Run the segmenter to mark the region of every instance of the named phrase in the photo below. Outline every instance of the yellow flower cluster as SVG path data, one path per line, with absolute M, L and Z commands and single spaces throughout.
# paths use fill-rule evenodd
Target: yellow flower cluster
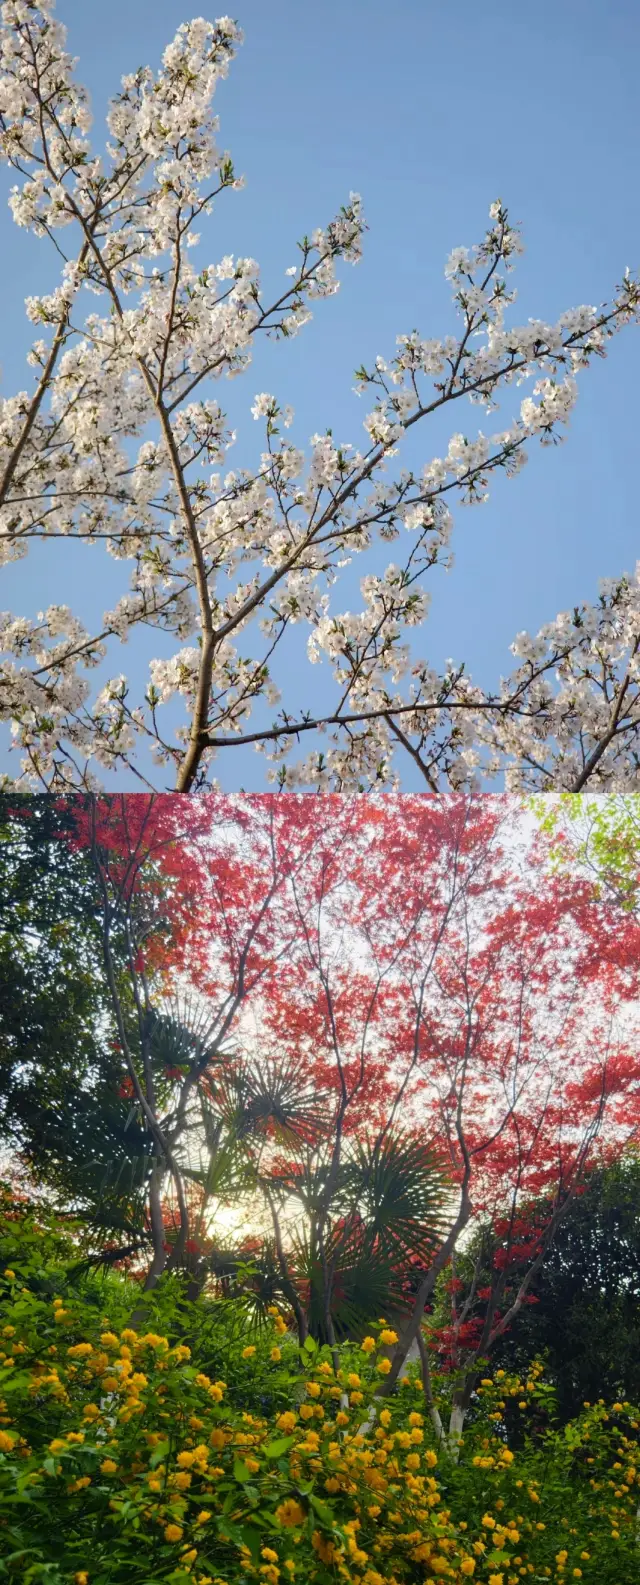
M 25 1345 L 25 1401 L 32 1415 L 36 1395 L 42 1424 L 50 1429 L 33 1454 L 20 1437 L 19 1396 L 10 1401 L 18 1423 L 0 1431 L 0 1480 L 21 1481 L 29 1492 L 31 1525 L 54 1508 L 73 1537 L 82 1523 L 87 1546 L 71 1555 L 65 1578 L 90 1585 L 97 1534 L 135 1536 L 136 1550 L 154 1547 L 162 1578 L 189 1576 L 194 1585 L 235 1585 L 240 1576 L 256 1585 L 282 1585 L 287 1578 L 308 1585 L 331 1570 L 337 1585 L 460 1585 L 474 1577 L 483 1585 L 519 1585 L 531 1577 L 578 1580 L 595 1547 L 568 1522 L 566 1535 L 544 1505 L 546 1491 L 529 1466 L 507 1448 L 499 1421 L 509 1396 L 519 1404 L 539 1392 L 540 1371 L 534 1366 L 524 1382 L 501 1371 L 480 1383 L 480 1411 L 462 1455 L 467 1505 L 454 1512 L 455 1485 L 449 1464 L 444 1482 L 429 1406 L 413 1395 L 418 1380 L 412 1371 L 387 1398 L 390 1361 L 380 1350 L 395 1348 L 397 1333 L 385 1322 L 334 1360 L 330 1350 L 303 1351 L 305 1378 L 273 1372 L 286 1405 L 270 1416 L 236 1408 L 225 1384 L 192 1367 L 190 1349 L 156 1333 L 106 1327 L 92 1341 L 78 1336 L 79 1324 L 59 1343 L 55 1367 L 45 1357 L 41 1342 L 11 1316 L 11 1336 Z M 584 1435 L 595 1450 L 602 1428 L 615 1427 L 615 1456 L 603 1470 L 595 1465 L 589 1501 L 602 1504 L 609 1546 L 624 1546 L 637 1499 L 637 1439 L 629 1405 L 589 1407 Z M 249 1548 L 256 1505 L 270 1517 L 270 1528 Z M 215 1567 L 227 1523 L 229 1560 L 222 1580 Z M 277 1313 L 271 1316 L 275 1337 L 287 1328 Z M 239 1355 L 252 1361 L 257 1349 L 248 1344 Z M 269 1357 L 280 1364 L 282 1352 L 274 1343 Z M 54 1315 L 65 1312 L 62 1300 L 55 1301 Z

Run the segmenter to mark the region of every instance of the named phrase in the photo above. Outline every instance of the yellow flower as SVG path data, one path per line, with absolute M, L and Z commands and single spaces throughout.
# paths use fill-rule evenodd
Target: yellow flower
M 391 1360 L 384 1358 L 377 1363 L 377 1371 L 381 1374 L 385 1375 L 389 1373 L 391 1369 Z
M 184 1469 L 190 1469 L 196 1460 L 196 1453 L 191 1450 L 186 1450 L 178 1453 L 176 1461 L 179 1468 Z
M 356 1389 L 360 1387 L 360 1376 L 355 1373 L 350 1373 L 347 1377 L 347 1384 L 348 1386 Z
M 101 1334 L 100 1340 L 103 1347 L 117 1347 L 119 1342 L 118 1337 L 111 1331 L 107 1331 Z
M 492 1574 L 489 1577 L 488 1585 L 503 1585 L 503 1575 L 500 1571 L 500 1573 Z
M 158 1350 L 168 1350 L 168 1339 L 163 1336 L 149 1332 L 140 1339 L 141 1343 Z M 104 1338 L 101 1340 L 104 1342 Z
M 397 1344 L 398 1340 L 398 1335 L 393 1329 L 387 1328 L 381 1332 L 379 1341 L 384 1345 L 389 1346 Z
M 348 1414 L 341 1410 L 336 1416 L 336 1425 L 343 1427 L 349 1424 L 349 1418 Z
M 249 1345 L 242 1350 L 242 1358 L 247 1359 L 251 1358 L 256 1352 L 256 1347 L 252 1345 Z
M 278 1347 L 273 1347 L 270 1352 L 270 1357 L 271 1361 L 276 1363 L 281 1361 L 282 1356 L 281 1351 Z
M 318 1530 L 314 1530 L 312 1536 L 312 1544 L 313 1548 L 318 1554 L 322 1562 L 330 1565 L 336 1561 L 336 1544 L 331 1540 L 322 1536 Z
M 190 1472 L 186 1471 L 180 1471 L 171 1478 L 171 1483 L 177 1490 L 187 1490 L 191 1484 L 192 1476 Z
M 84 1571 L 79 1571 L 74 1574 L 75 1585 L 88 1585 L 88 1572 Z
M 267 1562 L 276 1563 L 278 1562 L 278 1553 L 271 1548 L 265 1546 L 261 1551 L 261 1555 Z
M 472 1576 L 475 1570 L 475 1559 L 471 1558 L 464 1558 L 460 1565 L 460 1569 L 463 1574 L 467 1576 Z
M 276 1423 L 279 1429 L 287 1433 L 292 1432 L 295 1426 L 297 1418 L 296 1414 L 290 1411 L 285 1411 L 278 1416 Z
M 210 1520 L 211 1516 L 211 1512 L 206 1510 L 202 1510 L 197 1516 L 196 1521 L 197 1524 L 206 1524 Z
M 103 1474 L 112 1474 L 116 1472 L 118 1467 L 117 1463 L 112 1458 L 107 1458 L 101 1463 L 100 1468 Z
M 57 1453 L 65 1449 L 66 1443 L 64 1440 L 57 1438 L 52 1440 L 48 1446 L 48 1450 L 52 1453 Z
M 92 1421 L 100 1417 L 100 1409 L 96 1404 L 90 1403 L 85 1406 L 83 1412 L 83 1418 L 88 1421 Z
M 424 1454 L 427 1465 L 432 1468 L 436 1466 L 438 1462 L 437 1456 L 433 1450 L 429 1449 Z
M 82 1342 L 68 1348 L 67 1351 L 68 1356 L 74 1358 L 79 1358 L 87 1356 L 92 1353 L 92 1345 L 87 1342 Z
M 491 1529 L 495 1528 L 496 1522 L 494 1518 L 486 1512 L 483 1516 L 481 1523 L 484 1529 L 485 1528 Z
M 14 1446 L 14 1438 L 4 1431 L 0 1430 L 0 1451 L 5 1452 L 10 1452 Z
M 300 1503 L 293 1499 L 287 1499 L 276 1508 L 275 1513 L 280 1524 L 284 1527 L 294 1527 L 303 1524 L 305 1519 L 305 1513 Z
M 391 1412 L 387 1409 L 383 1409 L 379 1416 L 381 1425 L 385 1427 L 389 1427 L 391 1420 Z
M 582 1578 L 582 1570 L 577 1567 L 573 1569 L 573 1577 L 578 1578 Z
M 360 1346 L 362 1351 L 366 1354 L 369 1354 L 374 1351 L 376 1346 L 374 1338 L 368 1336 L 365 1337 Z
M 166 1526 L 164 1533 L 164 1537 L 167 1542 L 177 1542 L 182 1539 L 183 1531 L 179 1525 L 171 1523 Z
M 192 1563 L 197 1558 L 197 1549 L 192 1548 L 182 1552 L 181 1562 L 187 1565 Z
M 306 1390 L 310 1397 L 316 1398 L 320 1396 L 321 1389 L 318 1383 L 312 1381 L 310 1382 L 305 1382 Z
M 10 1280 L 15 1278 L 16 1274 L 14 1270 L 10 1268 L 6 1268 L 4 1272 L 5 1277 Z

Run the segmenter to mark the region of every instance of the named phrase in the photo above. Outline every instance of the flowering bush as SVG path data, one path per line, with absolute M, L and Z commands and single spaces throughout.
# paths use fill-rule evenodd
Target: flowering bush
M 175 1298 L 168 1283 L 151 1299 L 157 1317 L 165 1306 L 171 1324 L 163 1331 L 122 1323 L 121 1307 L 131 1300 L 131 1285 L 112 1278 L 103 1285 L 112 1307 L 110 1318 L 62 1279 L 54 1296 L 41 1291 L 52 1271 L 39 1270 L 33 1245 L 22 1256 L 16 1222 L 0 1230 L 0 1259 L 14 1251 L 0 1278 L 0 1580 L 44 1580 L 51 1585 L 148 1585 L 157 1580 L 179 1585 L 233 1585 L 237 1582 L 344 1581 L 359 1585 L 425 1585 L 476 1578 L 484 1585 L 517 1585 L 528 1578 L 629 1585 L 639 1576 L 635 1517 L 639 1415 L 627 1404 L 589 1405 L 561 1437 L 549 1426 L 548 1391 L 537 1364 L 524 1382 L 501 1371 L 479 1384 L 473 1417 L 457 1461 L 436 1439 L 415 1367 L 409 1367 L 392 1399 L 371 1406 L 396 1336 L 381 1322 L 358 1344 L 344 1345 L 335 1356 L 309 1339 L 301 1351 L 285 1339 L 286 1321 L 274 1311 L 263 1333 L 236 1338 L 230 1349 L 228 1376 L 212 1378 L 186 1344 L 172 1339 Z M 534 1407 L 535 1433 L 515 1455 L 505 1441 L 506 1404 L 515 1404 L 523 1417 Z M 242 1407 L 247 1375 L 267 1365 L 273 1398 L 268 1412 Z M 200 1300 L 194 1310 L 214 1312 L 217 1305 Z

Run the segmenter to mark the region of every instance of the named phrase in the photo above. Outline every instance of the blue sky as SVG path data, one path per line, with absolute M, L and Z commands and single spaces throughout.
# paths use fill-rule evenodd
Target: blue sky
M 292 344 L 265 346 L 244 379 L 217 391 L 241 431 L 235 462 L 259 455 L 260 437 L 248 413 L 254 392 L 267 389 L 296 408 L 295 443 L 330 425 L 338 439 L 362 443 L 365 407 L 352 391 L 355 366 L 393 352 L 396 334 L 417 327 L 424 336 L 442 336 L 456 329 L 443 266 L 452 247 L 480 240 L 491 200 L 500 195 L 523 225 L 526 250 L 515 275 L 517 319 L 556 317 L 565 307 L 607 299 L 627 267 L 640 266 L 640 222 L 638 207 L 640 12 L 636 0 L 544 0 L 533 6 L 441 0 L 324 0 L 321 5 L 282 0 L 243 0 L 231 9 L 245 31 L 245 45 L 217 97 L 221 141 L 248 182 L 243 193 L 229 194 L 202 231 L 203 244 L 194 257 L 208 263 L 231 251 L 258 258 L 265 283 L 280 288 L 298 236 L 329 219 L 352 188 L 362 193 L 369 226 L 362 264 L 342 267 L 339 297 L 317 306 L 314 320 Z M 533 448 L 527 469 L 512 482 L 499 480 L 486 507 L 457 511 L 453 545 L 457 562 L 451 574 L 432 580 L 432 612 L 416 646 L 434 665 L 464 657 L 473 678 L 487 687 L 512 668 L 509 643 L 520 628 L 536 629 L 560 610 L 596 596 L 598 578 L 632 569 L 639 554 L 636 496 L 638 330 L 634 326 L 614 341 L 607 359 L 586 372 L 566 443 L 554 450 Z M 123 73 L 146 61 L 155 66 L 177 26 L 200 8 L 183 0 L 66 0 L 57 7 L 93 101 L 96 141 L 102 141 L 104 107 Z M 89 622 L 124 592 L 121 568 L 94 550 L 55 544 L 3 572 L 0 606 L 31 615 L 49 600 L 64 600 Z M 0 349 L 2 394 L 25 386 L 28 327 L 21 310 L 25 293 L 46 290 L 56 277 L 46 248 L 15 228 L 2 200 L 0 218 L 5 310 Z M 218 770 L 226 790 L 264 788 L 262 763 L 245 749 Z M 114 653 L 107 674 L 126 669 L 143 683 L 145 655 L 159 652 L 158 640 L 143 638 Z M 410 460 L 427 461 L 461 422 L 458 415 L 442 429 L 420 435 Z M 323 696 L 323 671 L 312 667 L 298 701 L 316 709 Z M 462 422 L 468 434 L 482 425 L 483 414 L 470 409 Z M 423 789 L 407 773 L 405 791 Z M 381 565 L 393 558 L 393 547 L 383 547 Z M 2 171 L 3 196 L 14 177 Z M 355 565 L 353 589 L 366 567 Z

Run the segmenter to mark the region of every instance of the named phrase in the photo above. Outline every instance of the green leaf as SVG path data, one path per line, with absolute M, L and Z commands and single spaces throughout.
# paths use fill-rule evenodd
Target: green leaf
M 270 1442 L 263 1447 L 264 1456 L 268 1458 L 277 1458 L 286 1453 L 296 1440 L 295 1435 L 283 1437 Z
M 273 1531 L 280 1532 L 281 1528 L 278 1521 L 274 1515 L 263 1510 L 258 1510 L 252 1518 L 252 1521 L 265 1527 Z
M 334 1524 L 334 1516 L 332 1510 L 326 1502 L 310 1494 L 309 1499 L 311 1505 L 321 1520 L 327 1527 L 332 1528 Z
M 306 1353 L 311 1354 L 315 1353 L 317 1351 L 318 1347 L 317 1341 L 310 1335 L 308 1335 L 303 1345 L 303 1349 Z
M 245 1483 L 251 1479 L 251 1473 L 244 1462 L 236 1457 L 233 1468 L 234 1478 L 237 1482 Z
M 241 1537 L 242 1543 L 248 1547 L 251 1554 L 253 1565 L 257 1566 L 260 1558 L 261 1536 L 260 1531 L 256 1529 L 254 1525 L 248 1523 L 238 1527 Z
M 222 1517 L 218 1520 L 217 1526 L 218 1534 L 225 1540 L 230 1540 L 237 1546 L 241 1545 L 244 1541 L 243 1528 L 230 1520 Z

